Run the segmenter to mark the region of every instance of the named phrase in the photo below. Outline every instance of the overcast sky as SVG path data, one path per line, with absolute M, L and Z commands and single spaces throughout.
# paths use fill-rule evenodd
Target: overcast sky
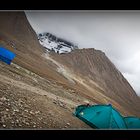
M 76 44 L 80 48 L 93 48 L 101 50 L 105 52 L 106 54 L 121 72 L 131 85 L 140 97 L 140 85 L 139 87 L 140 79 L 140 63 L 139 65 L 140 59 L 140 11 L 76 11 L 26 11 L 27 18 L 34 29 L 36 33 L 49 32 L 61 38 L 63 38 Z

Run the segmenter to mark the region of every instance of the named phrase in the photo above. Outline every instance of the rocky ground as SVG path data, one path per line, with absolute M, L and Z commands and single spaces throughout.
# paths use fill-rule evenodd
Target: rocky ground
M 0 128 L 5 129 L 80 129 L 78 128 L 85 129 L 92 129 L 73 115 L 74 108 L 85 99 L 79 96 L 76 96 L 74 89 L 64 89 L 62 85 L 57 85 L 56 83 L 43 78 L 15 64 L 7 65 L 0 61 Z

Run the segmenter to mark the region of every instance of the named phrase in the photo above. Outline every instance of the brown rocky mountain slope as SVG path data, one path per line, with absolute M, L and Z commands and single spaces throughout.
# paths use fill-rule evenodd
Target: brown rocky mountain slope
M 55 54 L 52 55 L 52 58 L 69 68 L 72 72 L 79 76 L 83 78 L 85 83 L 91 87 L 89 88 L 93 88 L 93 93 L 95 88 L 96 89 L 100 92 L 111 99 L 117 102 L 121 107 L 125 108 L 125 110 L 128 110 L 136 115 L 140 115 L 139 113 L 140 113 L 139 107 L 140 105 L 139 98 L 131 86 L 128 82 L 123 76 L 120 72 L 115 66 L 102 51 L 98 50 L 96 50 L 92 48 L 93 49 L 86 49 L 76 50 L 68 54 L 63 54 L 59 55 Z M 111 101 L 107 100 L 107 104 Z M 96 88 L 95 87 L 96 84 Z
M 45 54 L 43 49 L 37 40 L 37 36 L 28 21 L 24 12 L 0 12 L 0 43 L 10 50 L 16 53 L 16 57 L 11 65 L 7 65 L 0 61 L 0 114 L 0 127 L 7 128 L 84 128 L 88 129 L 90 127 L 72 115 L 73 111 L 76 106 L 84 103 L 84 100 L 88 100 L 92 104 L 104 103 L 106 104 L 111 103 L 124 115 L 133 115 L 140 116 L 139 103 L 139 99 L 134 91 L 127 81 L 110 61 L 103 52 L 93 49 L 86 49 L 76 50 L 68 54 L 61 54 L 61 55 L 52 53 L 48 54 Z

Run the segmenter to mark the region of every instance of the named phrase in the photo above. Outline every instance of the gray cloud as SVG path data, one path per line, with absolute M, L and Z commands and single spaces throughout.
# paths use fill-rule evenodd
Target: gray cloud
M 139 66 L 140 55 L 140 12 L 103 12 L 93 11 L 87 12 L 81 11 L 81 12 L 51 11 L 43 11 L 39 12 L 35 11 L 34 12 L 26 11 L 26 14 L 32 26 L 37 33 L 48 32 L 52 33 L 57 36 L 64 38 L 74 43 L 80 47 L 78 48 L 94 48 L 99 49 L 105 52 L 106 54 L 122 73 L 134 88 L 138 95 L 140 95 L 140 85 L 139 87 L 140 79 L 140 64 Z

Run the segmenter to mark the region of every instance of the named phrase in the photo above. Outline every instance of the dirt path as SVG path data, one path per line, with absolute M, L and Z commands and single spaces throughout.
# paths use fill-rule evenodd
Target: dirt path
M 37 94 L 44 95 L 49 98 L 51 99 L 58 100 L 61 102 L 62 102 L 69 105 L 73 107 L 78 105 L 79 104 L 68 99 L 55 95 L 54 94 L 41 89 L 36 87 L 34 87 L 23 82 L 14 80 L 14 79 L 9 78 L 0 74 L 0 81 L 2 81 L 7 84 L 9 84 L 16 87 L 26 90 L 33 92 Z

